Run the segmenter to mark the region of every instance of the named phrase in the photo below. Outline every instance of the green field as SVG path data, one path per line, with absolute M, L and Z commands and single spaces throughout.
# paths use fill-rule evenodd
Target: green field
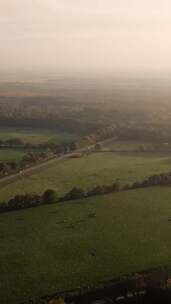
M 20 149 L 0 149 L 0 162 L 18 161 L 22 159 L 22 158 L 25 153 L 25 151 Z
M 102 144 L 102 149 L 105 150 L 110 150 L 120 152 L 125 151 L 129 152 L 142 151 L 146 151 L 146 153 L 149 153 L 151 150 L 151 153 L 161 153 L 161 151 L 165 151 L 165 153 L 170 153 L 171 149 L 171 143 L 169 142 L 151 142 L 147 141 L 129 140 L 117 140 L 113 138 L 113 139 L 106 140 L 104 144 Z
M 171 218 L 171 187 L 162 187 L 137 190 L 90 198 L 80 201 L 46 206 L 3 214 L 0 215 L 0 292 L 1 304 L 13 303 L 17 304 L 29 298 L 40 296 L 62 290 L 84 286 L 92 286 L 102 280 L 106 280 L 120 275 L 163 265 L 171 265 L 171 222 L 167 219 Z
M 71 134 L 63 132 L 53 130 L 41 129 L 18 129 L 4 128 L 0 128 L 0 140 L 18 139 L 18 138 L 22 140 L 27 143 L 35 144 L 46 143 L 56 143 L 56 144 L 60 143 L 69 142 L 76 139 L 76 135 Z
M 0 201 L 8 199 L 16 194 L 27 193 L 41 193 L 48 188 L 56 189 L 59 195 L 62 195 L 74 186 L 81 187 L 85 189 L 91 189 L 93 186 L 107 184 L 117 181 L 123 184 L 136 181 L 141 180 L 150 175 L 157 173 L 167 172 L 171 171 L 171 156 L 157 155 L 158 156 L 144 154 L 126 155 L 122 155 L 111 153 L 96 153 L 76 159 L 71 159 L 64 161 L 54 163 L 48 167 L 44 168 L 30 176 L 22 177 L 9 185 L 4 186 L 0 188 Z
M 150 150 L 154 149 L 154 145 L 152 143 L 148 142 L 144 142 L 136 140 L 131 140 L 127 141 L 123 140 L 122 142 L 120 139 L 120 141 L 112 139 L 109 139 L 109 140 L 105 142 L 105 144 L 103 148 L 105 148 L 117 151 L 136 151 L 142 148 L 143 146 L 146 150 Z

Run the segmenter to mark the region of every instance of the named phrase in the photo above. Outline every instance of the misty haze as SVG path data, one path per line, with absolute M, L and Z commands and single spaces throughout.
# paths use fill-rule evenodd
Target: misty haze
M 0 261 L 0 304 L 107 304 L 111 303 L 136 304 L 171 303 L 171 55 L 171 22 L 170 17 L 171 5 L 168 0 L 121 1 L 111 0 L 29 0 L 0 0 Z
M 32 0 L 28 1 L 24 0 L 0 0 L 0 46 L 1 54 L 0 59 L 1 69 L 17 70 L 18 69 L 29 69 L 34 70 L 40 68 L 54 68 L 61 71 L 65 70 L 80 71 L 84 70 L 93 72 L 96 71 L 138 71 L 149 72 L 151 71 L 159 73 L 164 72 L 170 72 L 171 66 L 170 51 L 171 53 L 170 30 L 171 23 L 170 16 L 171 5 L 169 0 L 154 0 L 139 2 L 132 0 L 126 1 L 106 0 L 96 0 L 92 1 L 74 0 L 69 1 L 65 0 Z

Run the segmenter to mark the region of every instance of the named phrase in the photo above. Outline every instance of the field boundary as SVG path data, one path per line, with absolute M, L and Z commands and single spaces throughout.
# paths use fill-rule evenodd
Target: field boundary
M 63 299 L 68 303 L 80 304 L 85 303 L 94 303 L 97 301 L 103 301 L 106 299 L 111 300 L 117 302 L 121 300 L 123 301 L 132 298 L 139 298 L 143 296 L 147 293 L 152 290 L 164 290 L 168 289 L 171 293 L 170 279 L 171 281 L 169 267 L 164 266 L 157 268 L 151 269 L 144 271 L 122 275 L 120 277 L 109 280 L 101 281 L 94 286 L 87 286 L 80 288 L 68 290 L 60 291 L 53 294 L 43 296 L 38 299 L 32 299 L 26 302 L 19 303 L 21 304 L 27 304 L 56 303 L 55 300 L 59 299 Z

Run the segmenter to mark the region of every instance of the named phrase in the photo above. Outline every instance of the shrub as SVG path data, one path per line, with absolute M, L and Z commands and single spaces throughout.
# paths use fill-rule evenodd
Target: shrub
M 42 196 L 42 200 L 43 204 L 51 204 L 56 202 L 57 200 L 57 195 L 55 191 L 51 189 L 49 189 L 45 191 Z
M 83 189 L 79 188 L 75 188 L 77 187 L 74 188 L 65 195 L 62 200 L 68 200 L 81 199 L 85 197 L 85 193 Z
M 41 197 L 38 195 L 31 195 L 27 194 L 25 195 L 17 195 L 13 198 L 8 201 L 8 210 L 15 210 L 27 208 L 33 207 L 37 206 L 41 204 Z
M 7 203 L 3 202 L 1 203 L 0 204 L 0 212 L 3 212 L 8 211 L 8 207 Z

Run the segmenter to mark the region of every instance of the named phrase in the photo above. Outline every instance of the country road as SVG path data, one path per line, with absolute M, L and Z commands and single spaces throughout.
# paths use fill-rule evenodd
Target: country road
M 15 181 L 18 179 L 22 178 L 24 176 L 29 176 L 33 174 L 41 169 L 50 165 L 58 161 L 64 160 L 72 156 L 72 154 L 66 154 L 68 155 L 63 155 L 59 157 L 55 157 L 44 162 L 40 163 L 36 165 L 23 170 L 22 172 L 18 172 L 18 173 L 7 176 L 0 179 L 0 187 L 6 185 Z
M 29 176 L 33 174 L 43 168 L 53 164 L 57 162 L 66 160 L 70 158 L 75 154 L 77 153 L 86 152 L 88 148 L 90 149 L 94 147 L 94 145 L 91 146 L 82 148 L 75 151 L 71 153 L 66 154 L 56 157 L 49 159 L 43 162 L 33 166 L 26 169 L 25 169 L 21 172 L 16 173 L 2 178 L 0 178 L 0 187 L 11 183 L 25 176 Z
M 21 172 L 16 173 L 2 178 L 0 178 L 0 188 L 17 180 L 18 179 L 20 179 L 25 176 L 29 176 L 33 174 L 43 168 L 53 164 L 57 162 L 66 160 L 70 158 L 75 154 L 78 153 L 85 152 L 94 148 L 94 144 L 92 145 L 87 147 L 81 148 L 71 153 L 66 154 L 56 157 L 47 160 L 43 162 L 33 166 L 26 169 L 25 169 Z M 113 138 L 112 136 L 112 138 L 104 140 L 105 141 L 97 142 L 101 145 L 103 145 Z

